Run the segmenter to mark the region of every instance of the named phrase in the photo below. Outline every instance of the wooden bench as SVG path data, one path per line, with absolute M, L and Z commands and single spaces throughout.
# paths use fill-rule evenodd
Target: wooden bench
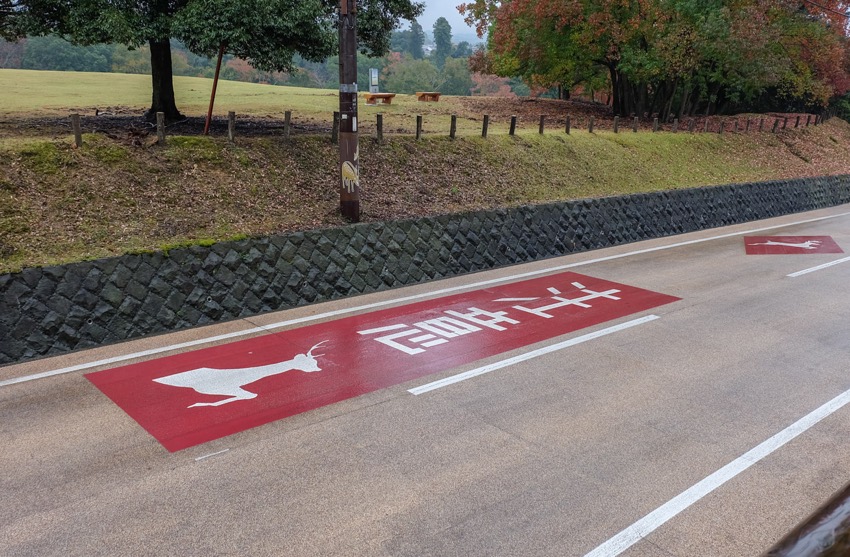
M 396 94 L 390 93 L 364 93 L 366 100 L 366 104 L 371 105 L 377 105 L 379 100 L 383 104 L 391 104 L 393 99 Z
M 438 102 L 441 95 L 441 92 L 417 92 L 416 94 L 418 101 L 423 102 Z

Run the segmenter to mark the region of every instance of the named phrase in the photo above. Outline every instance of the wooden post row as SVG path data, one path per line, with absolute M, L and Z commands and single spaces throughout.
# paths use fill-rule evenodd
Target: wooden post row
M 75 140 L 76 147 L 82 147 L 83 143 L 82 136 L 80 115 L 76 113 L 70 115 L 71 122 Z
M 334 111 L 333 116 L 332 133 L 331 140 L 333 144 L 338 144 L 339 140 L 340 115 L 340 111 Z
M 164 145 L 166 141 L 165 132 L 165 116 L 163 112 L 156 112 L 157 135 L 158 141 L 160 145 Z

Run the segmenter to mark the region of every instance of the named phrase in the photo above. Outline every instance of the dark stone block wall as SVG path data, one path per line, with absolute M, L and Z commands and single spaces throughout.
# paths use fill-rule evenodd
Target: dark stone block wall
M 179 249 L 168 252 L 125 256 L 53 267 L 27 269 L 20 273 L 0 275 L 0 364 L 4 364 L 179 329 L 450 276 L 576 252 L 837 205 L 850 202 L 850 176 L 824 177 L 666 191 L 383 223 L 366 224 Z

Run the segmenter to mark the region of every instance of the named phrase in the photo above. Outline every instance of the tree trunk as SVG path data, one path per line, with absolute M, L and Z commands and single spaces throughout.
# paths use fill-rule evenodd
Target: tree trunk
M 683 87 L 683 93 L 681 99 L 680 105 L 677 114 L 677 116 L 681 122 L 683 116 L 686 112 L 687 107 L 690 99 L 691 92 L 691 88 L 688 84 Z
M 622 109 L 622 95 L 621 95 L 619 75 L 614 65 L 612 64 L 607 64 L 611 82 L 611 88 L 613 95 L 612 111 L 614 115 L 621 115 Z
M 145 113 L 145 118 L 150 121 L 154 121 L 157 112 L 163 112 L 167 121 L 175 121 L 185 119 L 176 106 L 173 83 L 172 60 L 169 40 L 160 41 L 150 40 L 152 87 L 152 101 L 150 109 Z

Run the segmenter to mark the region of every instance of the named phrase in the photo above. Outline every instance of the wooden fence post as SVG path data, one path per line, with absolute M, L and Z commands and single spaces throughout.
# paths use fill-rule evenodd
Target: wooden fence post
M 488 133 L 489 121 L 489 115 L 484 115 L 483 117 L 482 134 L 482 138 L 486 138 Z
M 722 135 L 724 133 L 725 129 L 725 120 L 722 118 L 720 118 L 718 134 Z
M 688 122 L 688 124 L 687 128 L 689 133 L 694 133 L 695 121 L 693 118 L 690 118 Z
M 517 117 L 514 115 L 515 116 L 511 116 L 509 132 L 510 137 L 511 136 L 515 135 L 516 125 L 517 121 Z
M 739 131 L 739 123 L 737 117 L 734 121 L 734 126 L 733 131 L 736 135 Z
M 677 133 L 678 132 L 679 122 L 678 118 L 674 118 L 674 119 L 672 127 L 672 131 L 673 133 Z
M 615 116 L 614 118 L 613 131 L 615 134 L 618 133 L 619 125 L 619 116 Z
M 565 132 L 568 136 L 571 132 L 571 119 L 569 116 L 566 117 Z
M 759 128 L 759 132 L 763 132 L 764 128 L 764 118 L 760 118 Z
M 809 127 L 810 125 L 811 120 L 811 116 L 809 113 L 807 116 L 806 123 L 806 127 Z
M 785 117 L 783 123 L 783 125 L 782 130 L 787 129 L 788 119 L 788 117 Z
M 235 139 L 235 125 L 236 113 L 233 111 L 228 111 L 228 132 L 227 139 L 228 137 L 228 142 L 233 143 Z
M 779 127 L 780 121 L 779 119 L 775 119 L 772 131 L 773 134 L 777 133 Z
M 658 118 L 654 118 L 653 123 L 653 133 L 658 132 L 659 128 L 659 120 Z
M 750 118 L 748 117 L 747 116 L 745 127 L 745 133 L 749 133 L 751 124 Z
M 285 111 L 284 116 L 284 138 L 288 140 L 291 134 L 291 111 Z M 337 113 L 336 119 L 337 127 L 338 131 L 339 118 Z
M 798 115 L 796 118 L 795 128 L 799 128 L 801 120 L 801 116 Z
M 163 112 L 156 112 L 157 134 L 157 138 L 160 145 L 165 145 L 166 140 L 165 129 L 165 116 Z
M 707 133 L 709 130 L 709 120 L 707 116 L 705 120 L 704 119 L 703 133 Z
M 331 138 L 332 144 L 338 144 L 339 138 L 340 116 L 340 112 L 336 111 L 333 114 L 332 134 Z
M 545 115 L 540 115 L 539 124 L 539 134 L 543 135 L 544 134 L 545 124 Z
M 82 136 L 80 115 L 77 113 L 75 113 L 70 115 L 71 122 L 75 140 L 76 147 L 82 147 L 83 143 Z
M 378 143 L 383 143 L 383 114 L 379 112 L 376 116 L 376 127 L 377 139 Z
M 416 140 L 420 140 L 421 139 L 423 123 L 423 118 L 421 115 L 417 115 L 416 118 Z
M 632 128 L 633 133 L 636 133 L 638 130 L 639 119 L 638 117 L 634 117 L 633 119 L 633 123 Z
M 457 125 L 457 116 L 452 114 L 451 118 L 450 131 L 450 137 L 451 139 L 455 139 L 456 135 Z
M 594 117 L 590 117 L 589 124 L 589 133 L 593 133 L 594 131 L 594 125 L 595 119 Z

